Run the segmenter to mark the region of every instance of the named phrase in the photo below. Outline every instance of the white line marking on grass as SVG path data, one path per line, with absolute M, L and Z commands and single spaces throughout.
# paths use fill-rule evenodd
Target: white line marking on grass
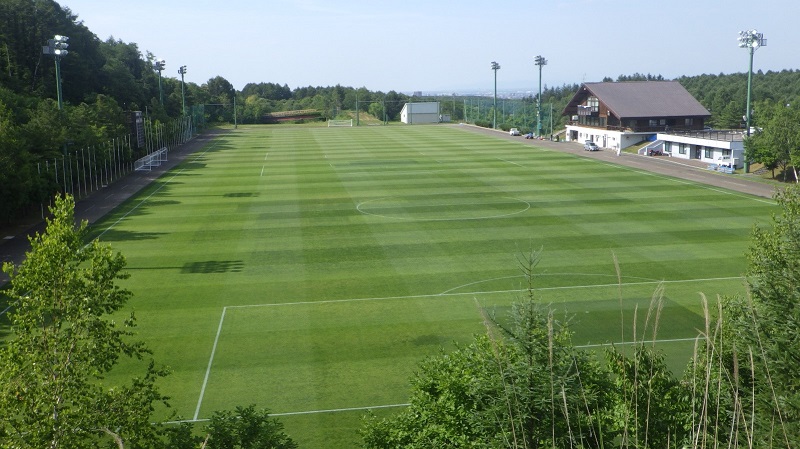
M 527 289 L 509 289 L 507 290 L 481 291 L 476 291 L 456 293 L 446 293 L 381 297 L 351 298 L 314 301 L 302 301 L 278 303 L 269 303 L 242 305 L 234 305 L 226 306 L 226 309 L 230 309 L 303 305 L 329 304 L 355 302 L 409 299 L 437 298 L 446 297 L 455 297 L 469 295 L 484 295 L 506 293 L 515 293 L 527 291 Z M 703 282 L 712 281 L 745 279 L 741 276 L 736 276 L 732 277 L 725 277 L 694 279 L 674 280 L 659 280 L 625 283 L 621 284 L 624 287 L 628 286 L 649 285 L 662 283 L 669 284 Z M 533 291 L 551 291 L 575 289 L 582 289 L 606 287 L 618 287 L 620 284 L 616 283 L 601 284 L 546 287 L 534 288 Z
M 204 396 L 211 369 L 218 343 L 227 309 L 227 307 L 223 307 L 222 313 L 219 322 L 211 353 L 205 374 L 193 420 L 197 420 Z
M 504 162 L 512 164 L 517 166 L 525 168 L 524 167 L 524 166 L 515 162 L 504 159 L 497 157 L 495 158 L 497 159 Z
M 441 293 L 442 295 L 450 293 L 456 290 L 474 285 L 500 280 L 518 278 L 524 277 L 524 275 L 512 275 L 514 276 L 509 276 L 486 279 L 465 284 L 449 289 Z M 536 275 L 537 277 L 542 276 L 587 276 L 608 277 L 617 278 L 617 275 L 613 274 L 587 273 L 541 273 Z M 625 276 L 625 278 L 632 279 L 641 279 L 647 281 L 656 282 L 660 281 L 658 279 L 633 276 Z
M 282 416 L 302 415 L 328 413 L 332 413 L 369 410 L 378 409 L 393 408 L 406 407 L 410 405 L 409 403 L 404 403 L 398 404 L 381 405 L 360 407 L 342 408 L 337 409 L 315 410 L 294 412 L 274 413 L 269 413 L 269 416 L 277 417 Z M 163 422 L 160 424 L 173 425 L 184 423 L 198 423 L 211 421 L 209 418 L 196 418 L 193 419 L 170 421 Z
M 703 340 L 703 337 L 697 336 L 699 337 L 687 338 L 666 339 L 660 340 L 647 340 L 639 341 L 617 342 L 596 344 L 582 345 L 576 345 L 575 348 L 580 349 L 584 349 L 617 345 L 630 345 L 646 343 L 668 343 L 679 342 L 696 341 L 699 339 Z
M 391 408 L 406 407 L 411 404 L 406 403 L 401 404 L 395 404 L 374 406 L 362 407 L 341 408 L 337 409 L 318 410 L 294 412 L 276 413 L 271 413 L 270 416 L 281 416 L 304 415 L 311 414 L 332 413 L 341 412 L 358 411 L 376 409 Z
M 315 301 L 303 301 L 283 303 L 240 305 L 225 306 L 222 311 L 197 404 L 193 419 L 189 420 L 167 422 L 164 424 L 175 424 L 185 422 L 205 422 L 209 419 L 199 419 L 199 414 L 224 323 L 225 316 L 228 309 L 235 309 L 303 305 L 315 305 L 400 299 L 412 299 L 454 297 L 470 295 L 483 295 L 526 291 L 526 289 L 520 289 L 489 291 L 456 293 L 449 293 L 452 289 L 444 293 L 434 294 L 382 297 L 356 298 Z M 404 407 L 410 404 L 398 404 L 371 406 L 278 413 L 271 413 L 272 416 L 284 416 L 331 413 L 387 408 Z M 661 283 L 680 283 L 743 279 L 740 275 L 733 277 L 727 277 L 675 280 L 659 280 L 625 283 L 621 286 L 644 285 L 649 285 Z M 614 345 L 628 345 L 638 343 L 662 343 L 692 341 L 700 337 L 690 338 L 596 344 L 574 346 L 578 348 L 590 348 Z M 535 288 L 534 291 L 577 289 L 604 287 L 619 287 L 619 283 Z
M 263 177 L 264 172 L 265 168 L 265 166 L 262 166 L 261 172 L 260 176 Z
M 266 153 L 264 159 L 264 160 L 268 160 L 267 159 L 269 153 Z

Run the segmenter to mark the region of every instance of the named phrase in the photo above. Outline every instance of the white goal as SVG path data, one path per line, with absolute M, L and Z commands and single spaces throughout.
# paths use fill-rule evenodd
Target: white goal
M 328 120 L 327 125 L 328 123 L 328 127 L 352 127 L 353 125 L 353 121 L 354 120 L 351 119 L 347 120 Z

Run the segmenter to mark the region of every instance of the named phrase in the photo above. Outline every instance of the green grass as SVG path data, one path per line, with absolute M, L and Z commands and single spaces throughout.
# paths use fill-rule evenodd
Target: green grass
M 213 411 L 253 403 L 279 414 L 289 433 L 306 448 L 355 446 L 362 408 L 398 405 L 408 401 L 408 380 L 419 360 L 482 332 L 480 307 L 502 316 L 525 291 L 516 256 L 532 249 L 544 249 L 535 285 L 542 301 L 554 303 L 572 322 L 577 346 L 633 339 L 634 310 L 638 308 L 637 339 L 653 338 L 643 326 L 649 301 L 659 281 L 666 281 L 665 305 L 657 336 L 673 367 L 679 368 L 690 356 L 696 329 L 702 326 L 699 292 L 714 295 L 740 293 L 751 226 L 768 221 L 773 202 L 464 131 L 455 126 L 375 127 L 350 128 L 242 127 L 209 145 L 95 226 L 93 232 L 127 257 L 131 279 L 124 284 L 133 291 L 139 334 L 174 373 L 162 383 L 180 417 L 206 419 Z M 613 258 L 618 258 L 624 287 L 618 287 Z

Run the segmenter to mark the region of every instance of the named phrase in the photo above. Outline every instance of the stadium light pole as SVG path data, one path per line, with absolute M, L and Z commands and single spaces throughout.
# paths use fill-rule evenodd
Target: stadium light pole
M 759 47 L 766 46 L 767 42 L 762 33 L 757 32 L 757 30 L 747 30 L 739 32 L 739 48 L 749 48 L 749 65 L 747 87 L 746 112 L 744 117 L 746 124 L 746 136 L 750 138 L 750 129 L 752 112 L 751 109 L 751 89 L 754 51 Z M 749 161 L 745 157 L 744 166 L 745 173 L 749 172 Z
M 233 103 L 234 123 L 234 129 L 238 129 L 238 121 L 236 103 L 236 89 L 234 88 L 232 89 L 233 95 Z
M 163 100 L 162 77 L 162 71 L 165 67 L 165 60 L 161 59 L 162 60 L 156 60 L 153 64 L 153 68 L 158 72 L 159 76 L 158 81 L 159 79 L 159 98 L 161 106 L 163 106 Z
M 539 67 L 539 92 L 537 100 L 537 136 L 542 136 L 541 110 L 542 81 L 542 67 L 547 64 L 547 60 L 540 55 L 535 56 L 535 65 Z
M 497 120 L 497 72 L 500 68 L 500 66 L 497 62 L 493 61 L 491 63 L 491 68 L 494 72 L 494 93 L 493 116 L 493 129 L 497 128 L 496 118 Z
M 62 88 L 61 84 L 60 59 L 68 54 L 68 43 L 69 37 L 60 35 L 55 35 L 53 39 L 48 39 L 48 45 L 42 47 L 43 54 L 49 55 L 53 56 L 55 62 L 56 76 L 57 97 L 58 109 L 63 110 Z
M 69 45 L 68 43 L 69 37 L 61 35 L 55 35 L 53 39 L 48 39 L 48 45 L 42 47 L 43 54 L 50 55 L 54 57 L 56 76 L 57 98 L 57 103 L 59 111 L 63 111 L 63 104 L 62 89 L 60 65 L 60 60 L 69 53 L 67 49 Z M 63 154 L 66 159 L 67 156 L 67 144 L 65 141 L 63 148 Z M 65 185 L 65 192 L 66 190 L 66 183 Z
M 186 115 L 185 104 L 184 76 L 187 72 L 186 67 L 185 65 L 179 68 L 178 72 L 181 76 L 181 82 L 182 104 L 182 113 L 184 117 Z

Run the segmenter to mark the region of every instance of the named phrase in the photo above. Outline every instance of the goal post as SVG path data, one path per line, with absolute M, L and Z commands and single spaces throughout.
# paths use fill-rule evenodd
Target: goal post
M 327 125 L 329 127 L 352 127 L 353 125 L 353 119 L 347 119 L 345 120 L 328 120 Z

